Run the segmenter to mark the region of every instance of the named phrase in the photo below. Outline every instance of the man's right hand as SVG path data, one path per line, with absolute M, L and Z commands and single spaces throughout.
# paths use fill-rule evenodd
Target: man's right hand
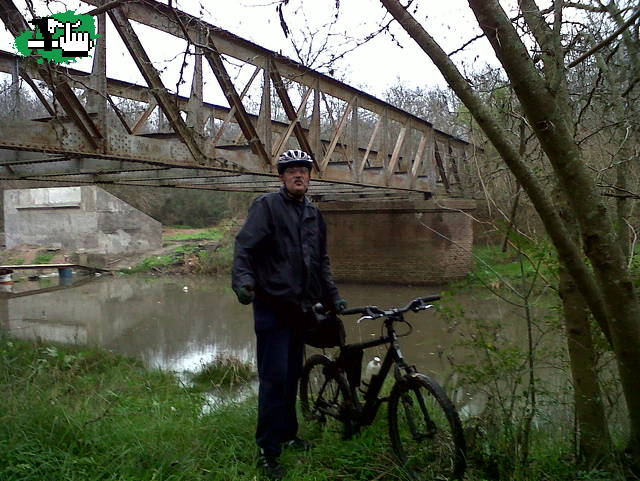
M 241 304 L 246 305 L 250 304 L 253 300 L 255 296 L 252 286 L 245 285 L 239 288 L 238 292 L 236 293 L 238 299 Z

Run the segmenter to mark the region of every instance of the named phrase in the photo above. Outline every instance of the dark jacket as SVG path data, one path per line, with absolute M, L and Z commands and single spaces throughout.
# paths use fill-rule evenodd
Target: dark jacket
M 232 277 L 232 287 L 237 293 L 241 286 L 248 285 L 255 289 L 256 295 L 273 302 L 297 306 L 307 313 L 315 303 L 322 301 L 333 303 L 340 296 L 332 278 L 326 246 L 326 227 L 319 209 L 306 198 L 303 203 L 290 198 L 283 187 L 277 192 L 264 195 L 255 200 L 251 207 L 245 224 L 236 237 Z

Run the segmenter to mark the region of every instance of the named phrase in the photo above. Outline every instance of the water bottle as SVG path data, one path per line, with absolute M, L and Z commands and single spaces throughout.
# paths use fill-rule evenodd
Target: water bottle
M 378 356 L 374 356 L 368 363 L 365 369 L 364 377 L 362 381 L 365 387 L 368 387 L 370 383 L 372 377 L 377 374 L 380 370 L 381 366 L 381 360 Z

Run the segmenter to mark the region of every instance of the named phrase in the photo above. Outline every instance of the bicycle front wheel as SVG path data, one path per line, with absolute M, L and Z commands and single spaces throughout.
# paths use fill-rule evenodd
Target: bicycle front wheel
M 466 445 L 459 417 L 453 405 L 442 388 L 433 380 L 422 374 L 414 374 L 396 383 L 391 393 L 388 412 L 390 435 L 393 449 L 401 466 L 405 468 L 414 480 L 448 480 L 461 479 L 466 468 Z
M 354 431 L 352 418 L 349 414 L 350 399 L 348 383 L 334 361 L 323 355 L 317 354 L 310 357 L 305 364 L 300 383 L 300 399 L 302 411 L 305 418 L 319 423 L 327 428 L 341 433 L 343 438 L 348 439 Z

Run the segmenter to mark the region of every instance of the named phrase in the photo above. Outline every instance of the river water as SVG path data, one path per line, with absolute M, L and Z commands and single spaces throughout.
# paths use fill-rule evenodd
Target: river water
M 217 356 L 232 357 L 255 364 L 255 343 L 251 307 L 238 304 L 228 278 L 119 275 L 102 277 L 73 287 L 14 298 L 0 298 L 0 328 L 19 338 L 99 346 L 142 360 L 148 367 L 179 371 L 194 371 Z M 405 316 L 414 326 L 413 334 L 401 340 L 403 355 L 420 369 L 439 377 L 447 375 L 451 367 L 447 357 L 456 351 L 451 327 L 435 309 L 417 314 L 410 313 Z M 341 294 L 351 306 L 374 305 L 384 308 L 406 304 L 412 298 L 440 292 L 439 287 L 413 287 L 346 284 L 339 286 Z M 519 324 L 518 308 L 506 306 L 478 291 L 469 291 L 456 296 L 456 301 L 476 316 L 489 320 L 510 320 Z M 344 317 L 348 343 L 366 340 L 380 334 L 380 321 L 369 321 L 356 325 L 357 316 Z M 14 291 L 32 288 L 27 282 L 14 285 Z M 375 348 L 366 356 L 383 355 L 382 348 Z

